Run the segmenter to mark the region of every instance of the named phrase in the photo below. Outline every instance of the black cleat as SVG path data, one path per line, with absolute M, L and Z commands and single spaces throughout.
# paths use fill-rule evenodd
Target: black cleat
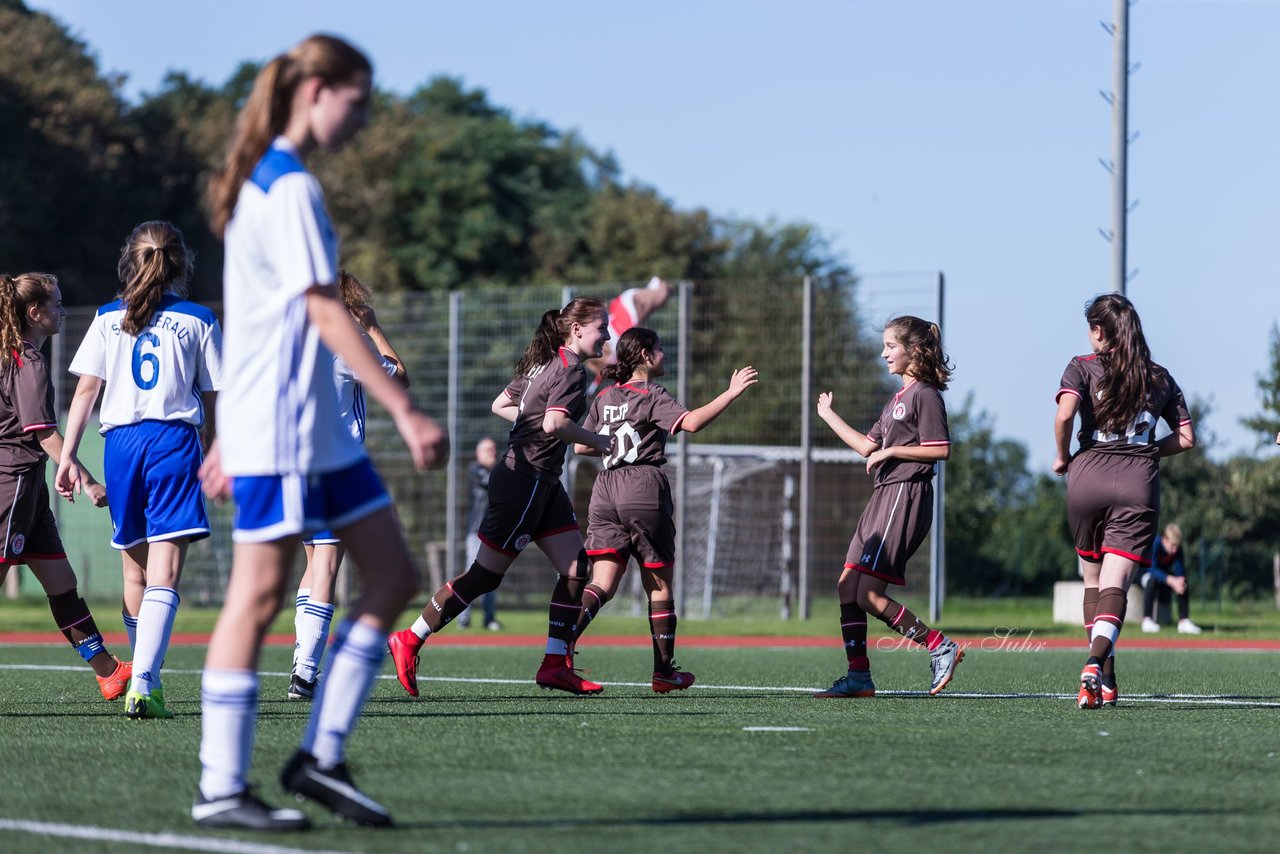
M 392 825 L 392 820 L 387 809 L 358 790 L 344 762 L 331 769 L 321 769 L 315 757 L 303 751 L 297 751 L 281 773 L 281 784 L 285 791 L 293 793 L 301 799 L 308 798 L 325 807 L 337 815 L 361 825 L 379 827 Z
M 305 830 L 310 827 L 310 821 L 302 812 L 294 809 L 274 809 L 255 796 L 249 788 L 225 798 L 207 799 L 200 792 L 191 810 L 191 816 L 197 825 L 207 828 L 236 828 L 261 831 L 286 831 Z
M 287 693 L 288 699 L 303 700 L 313 700 L 318 682 L 314 680 L 309 681 L 302 678 L 297 673 L 291 675 L 290 686 Z

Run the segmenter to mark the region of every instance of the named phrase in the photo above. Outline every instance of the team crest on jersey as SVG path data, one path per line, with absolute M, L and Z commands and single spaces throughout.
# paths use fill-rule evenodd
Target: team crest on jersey
M 532 538 L 530 534 L 524 534 L 517 538 L 514 544 L 516 551 L 522 551 L 531 542 Z
M 25 536 L 19 533 L 14 535 L 11 541 L 10 550 L 12 554 L 17 555 L 22 553 L 25 547 Z
M 894 407 L 891 413 L 893 420 L 902 421 L 906 414 L 906 407 L 904 402 L 898 402 Z

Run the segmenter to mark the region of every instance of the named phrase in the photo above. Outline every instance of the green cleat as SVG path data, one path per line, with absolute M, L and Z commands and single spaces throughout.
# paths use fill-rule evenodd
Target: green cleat
M 126 696 L 125 713 L 126 718 L 137 720 L 144 719 L 171 719 L 175 716 L 164 705 L 162 688 L 156 687 L 149 695 L 130 689 Z

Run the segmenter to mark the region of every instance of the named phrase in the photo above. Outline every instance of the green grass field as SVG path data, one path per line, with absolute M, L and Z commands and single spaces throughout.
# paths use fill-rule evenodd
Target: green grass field
M 147 843 L 166 850 L 285 851 L 809 851 L 868 848 L 879 850 L 1272 850 L 1280 829 L 1280 684 L 1274 654 L 1135 650 L 1121 655 L 1121 707 L 1088 712 L 1074 709 L 1074 680 L 1082 659 L 1078 651 L 970 652 L 950 689 L 939 698 L 927 698 L 928 658 L 914 650 L 873 653 L 880 696 L 870 700 L 814 700 L 807 692 L 826 685 L 843 670 L 839 649 L 688 649 L 679 658 L 700 682 L 682 695 L 654 696 L 648 688 L 648 650 L 592 648 L 587 642 L 578 662 L 609 687 L 601 698 L 577 698 L 540 691 L 532 684 L 537 648 L 427 648 L 423 700 L 410 700 L 390 675 L 379 681 L 349 750 L 357 780 L 392 809 L 399 827 L 379 832 L 350 828 L 308 805 L 316 830 L 281 837 L 196 832 L 187 815 L 198 773 L 200 647 L 173 648 L 164 684 L 175 721 L 127 722 L 119 705 L 103 703 L 87 670 L 65 647 L 0 646 L 0 850 L 135 851 Z M 284 699 L 289 650 L 266 649 L 254 778 L 269 801 L 286 802 L 275 776 L 300 736 L 309 707 Z M 22 831 L 23 821 L 92 827 L 89 843 Z M 111 843 L 102 830 L 153 834 Z M 196 847 L 239 839 L 248 846 Z

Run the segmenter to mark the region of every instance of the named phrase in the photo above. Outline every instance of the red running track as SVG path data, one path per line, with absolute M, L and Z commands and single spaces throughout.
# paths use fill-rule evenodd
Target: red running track
M 1134 636 L 1121 635 L 1121 649 L 1182 649 L 1193 650 L 1280 651 L 1280 639 L 1233 639 L 1181 635 L 1164 637 Z M 842 646 L 840 637 L 780 636 L 712 636 L 682 635 L 679 639 L 680 648 L 813 648 Z M 1083 639 L 1010 633 L 1006 635 L 958 636 L 954 639 L 973 649 L 987 651 L 1033 652 L 1054 649 L 1084 649 Z M 454 631 L 430 639 L 429 645 L 435 647 L 541 647 L 547 639 L 542 635 L 466 632 Z M 646 634 L 624 635 L 589 634 L 583 644 L 592 647 L 649 647 L 652 641 Z M 59 632 L 0 632 L 0 644 L 36 644 L 61 645 L 67 643 Z M 883 637 L 870 639 L 873 652 L 914 646 L 902 638 Z M 210 635 L 194 633 L 175 633 L 170 643 L 178 645 L 207 645 Z M 266 637 L 266 644 L 274 646 L 294 646 L 294 635 L 275 634 Z M 122 633 L 106 633 L 104 638 L 108 645 L 127 645 L 127 636 Z

